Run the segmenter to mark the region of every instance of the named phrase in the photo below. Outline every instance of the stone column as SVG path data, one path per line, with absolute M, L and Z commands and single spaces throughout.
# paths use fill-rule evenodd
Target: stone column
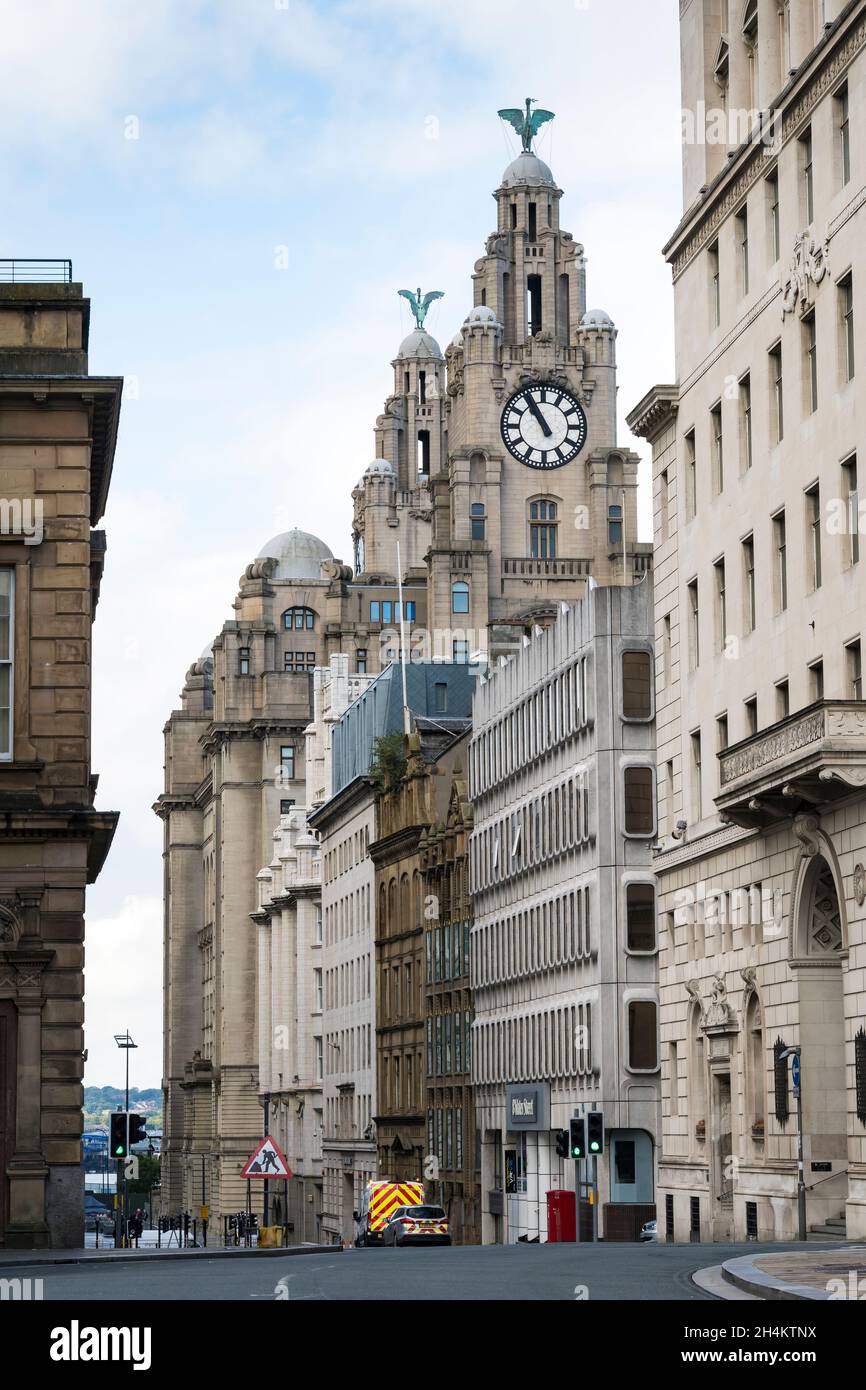
M 50 1242 L 45 1210 L 45 1195 L 48 1167 L 41 1149 L 41 1044 L 42 974 L 46 960 L 16 960 L 18 1029 L 17 1051 L 16 1148 L 7 1170 L 10 1183 L 9 1218 L 5 1236 L 8 1248 L 48 1248 Z
M 766 109 L 778 94 L 783 84 L 781 74 L 780 35 L 780 21 L 778 0 L 758 0 L 758 102 L 761 109 Z

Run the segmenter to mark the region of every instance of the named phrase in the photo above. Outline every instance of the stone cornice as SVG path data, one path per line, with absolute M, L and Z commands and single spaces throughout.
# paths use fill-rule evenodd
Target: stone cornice
M 671 265 L 675 281 L 711 238 L 725 219 L 745 198 L 751 187 L 769 171 L 780 146 L 778 141 L 768 149 L 759 138 L 744 143 L 714 179 L 699 202 L 687 210 L 675 232 L 662 250 Z M 781 144 L 785 144 L 808 118 L 816 105 L 835 84 L 866 43 L 866 14 L 856 15 L 857 4 L 855 0 L 815 51 L 812 58 L 779 95 L 773 110 L 781 112 Z M 848 32 L 841 36 L 847 24 Z
M 630 431 L 638 437 L 645 438 L 652 443 L 659 433 L 676 418 L 679 392 L 678 387 L 673 384 L 655 385 L 625 418 Z
M 707 832 L 698 839 L 688 841 L 674 849 L 666 850 L 653 857 L 652 867 L 656 874 L 663 872 L 670 872 L 682 866 L 713 855 L 734 845 L 755 837 L 759 833 L 754 829 L 731 826 L 724 826 Z

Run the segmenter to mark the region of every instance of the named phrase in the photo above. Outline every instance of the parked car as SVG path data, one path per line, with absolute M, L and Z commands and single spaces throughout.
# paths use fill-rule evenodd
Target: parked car
M 428 1205 L 401 1206 L 394 1211 L 383 1232 L 383 1245 L 403 1246 L 414 1245 L 451 1245 L 451 1240 L 447 1215 L 442 1207 Z
M 657 1220 L 653 1219 L 644 1223 L 641 1229 L 640 1236 L 641 1242 L 654 1242 L 658 1241 Z

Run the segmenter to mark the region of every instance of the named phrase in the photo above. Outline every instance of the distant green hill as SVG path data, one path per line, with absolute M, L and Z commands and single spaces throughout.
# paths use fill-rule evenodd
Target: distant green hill
M 125 1090 L 121 1087 L 103 1086 L 105 1087 L 84 1087 L 84 1110 L 112 1109 L 125 1103 Z M 141 1089 L 132 1086 L 129 1092 L 130 1106 L 135 1107 L 143 1103 L 147 1108 L 162 1107 L 162 1092 L 160 1088 Z

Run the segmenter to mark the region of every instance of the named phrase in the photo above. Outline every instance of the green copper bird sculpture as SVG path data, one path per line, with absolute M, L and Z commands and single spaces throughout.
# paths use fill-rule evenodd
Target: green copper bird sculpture
M 418 329 L 422 329 L 431 304 L 438 299 L 444 297 L 444 292 L 436 291 L 429 292 L 423 296 L 419 286 L 416 293 L 409 290 L 399 290 L 398 295 L 408 300 Z
M 533 139 L 537 134 L 541 126 L 554 118 L 554 113 L 548 110 L 540 108 L 532 112 L 532 106 L 537 104 L 534 99 L 527 98 L 525 104 L 525 112 L 517 108 L 508 108 L 499 110 L 498 115 L 501 119 L 509 123 L 521 136 L 523 151 L 530 153 Z

